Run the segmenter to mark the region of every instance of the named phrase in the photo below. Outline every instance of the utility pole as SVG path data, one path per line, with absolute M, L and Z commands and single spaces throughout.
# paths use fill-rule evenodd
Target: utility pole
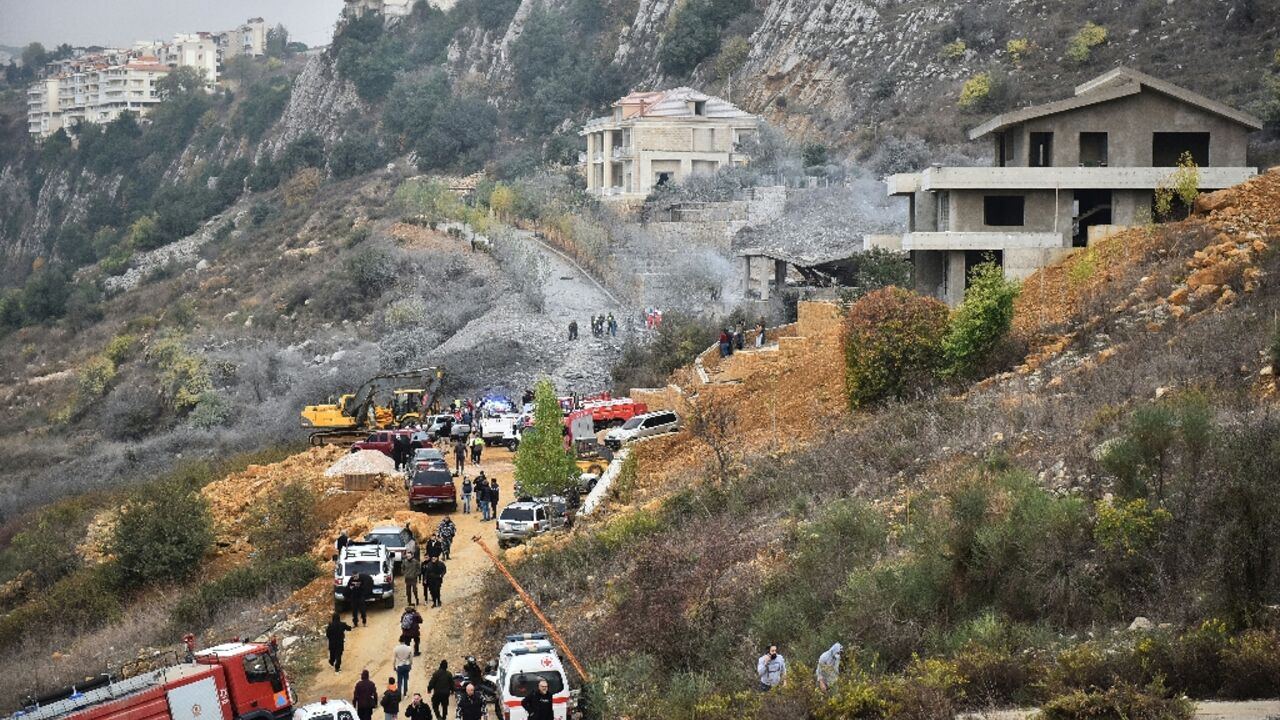
M 567 645 L 557 629 L 542 612 L 534 600 L 518 582 L 496 555 L 479 536 L 473 536 L 472 540 L 479 545 L 509 583 L 546 629 L 551 638 L 567 658 L 578 673 L 584 683 L 590 682 L 590 678 L 587 672 Z

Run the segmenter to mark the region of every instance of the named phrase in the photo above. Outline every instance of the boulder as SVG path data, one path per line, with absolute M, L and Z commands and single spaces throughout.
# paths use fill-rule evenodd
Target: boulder
M 1235 206 L 1235 193 L 1229 189 L 1209 193 L 1205 193 L 1198 196 L 1194 204 L 1194 211 L 1198 214 L 1205 214 Z
M 1146 631 L 1154 628 L 1154 624 L 1148 618 L 1141 616 L 1137 616 L 1131 623 L 1128 628 L 1129 631 Z

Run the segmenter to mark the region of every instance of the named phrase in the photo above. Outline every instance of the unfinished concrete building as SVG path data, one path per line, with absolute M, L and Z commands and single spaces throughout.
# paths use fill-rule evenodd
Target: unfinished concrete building
M 999 114 L 968 132 L 970 140 L 988 139 L 994 160 L 991 167 L 932 167 L 918 173 L 893 175 L 887 179 L 888 194 L 909 199 L 908 231 L 894 240 L 868 237 L 868 243 L 909 251 L 914 263 L 917 289 L 954 304 L 962 300 L 971 267 L 990 256 L 1002 264 L 1007 277 L 1021 279 L 1058 257 L 1120 228 L 1151 221 L 1154 189 L 1169 185 L 1180 156 L 1188 152 L 1199 167 L 1198 184 L 1203 191 L 1236 185 L 1257 173 L 1246 165 L 1247 135 L 1263 126 L 1257 118 L 1170 83 L 1121 66 L 1077 87 L 1072 98 Z
M 612 115 L 589 120 L 579 133 L 586 141 L 586 153 L 581 158 L 589 193 L 610 198 L 643 198 L 656 186 L 681 180 L 695 173 L 712 173 L 724 166 L 748 162 L 743 147 L 756 137 L 762 120 L 724 100 L 687 87 L 657 92 L 634 92 L 614 102 Z

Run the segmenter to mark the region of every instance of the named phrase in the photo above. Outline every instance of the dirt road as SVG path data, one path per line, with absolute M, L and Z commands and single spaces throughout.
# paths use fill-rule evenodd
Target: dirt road
M 425 698 L 428 680 L 442 659 L 447 660 L 451 671 L 460 670 L 467 654 L 471 652 L 463 611 L 479 589 L 484 576 L 492 570 L 491 562 L 470 538 L 479 534 L 492 548 L 496 548 L 493 523 L 483 523 L 476 507 L 466 515 L 460 508 L 451 514 L 459 529 L 452 547 L 452 559 L 446 563 L 448 570 L 442 588 L 442 608 L 433 608 L 422 602 L 417 606 L 425 620 L 422 630 L 421 655 L 415 658 L 408 685 L 409 693 L 422 692 Z M 327 665 L 305 685 L 313 699 L 323 696 L 349 699 L 362 671 L 367 669 L 381 690 L 395 673 L 390 660 L 400 632 L 399 619 L 406 602 L 403 579 L 397 576 L 396 609 L 390 610 L 378 605 L 370 607 L 367 624 L 348 634 L 341 673 L 335 673 Z M 514 498 L 512 455 L 504 448 L 486 448 L 476 471 L 466 467 L 469 478 L 482 469 L 489 478 L 498 478 L 500 486 L 500 504 L 506 504 Z M 450 513 L 445 510 L 427 513 L 436 522 Z M 344 613 L 345 619 L 350 622 L 349 614 Z

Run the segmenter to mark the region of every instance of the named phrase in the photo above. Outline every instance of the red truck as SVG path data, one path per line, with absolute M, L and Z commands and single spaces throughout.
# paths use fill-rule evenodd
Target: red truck
M 629 398 L 624 398 L 593 400 L 583 402 L 580 406 L 581 410 L 590 412 L 594 425 L 594 429 L 598 430 L 604 427 L 613 427 L 620 426 L 633 417 L 648 412 L 647 406 L 643 403 L 634 402 Z
M 37 704 L 19 713 L 23 720 L 288 720 L 293 712 L 294 698 L 286 676 L 270 646 L 264 644 L 232 642 L 195 652 L 190 660 L 119 680 L 97 682 L 40 699 Z
M 399 430 L 384 430 L 371 433 L 366 439 L 355 443 L 350 447 L 350 452 L 355 452 L 361 450 L 375 450 L 381 452 L 389 457 L 393 457 L 394 438 L 398 435 L 410 441 L 410 450 L 415 450 L 421 447 L 432 447 L 431 442 L 425 439 L 425 434 L 411 429 L 403 429 Z M 416 432 L 421 435 L 417 440 L 413 439 Z
M 417 468 L 407 480 L 409 509 L 414 510 L 443 505 L 456 509 L 458 503 L 456 486 L 450 473 L 444 466 L 431 463 L 424 463 L 424 467 Z

